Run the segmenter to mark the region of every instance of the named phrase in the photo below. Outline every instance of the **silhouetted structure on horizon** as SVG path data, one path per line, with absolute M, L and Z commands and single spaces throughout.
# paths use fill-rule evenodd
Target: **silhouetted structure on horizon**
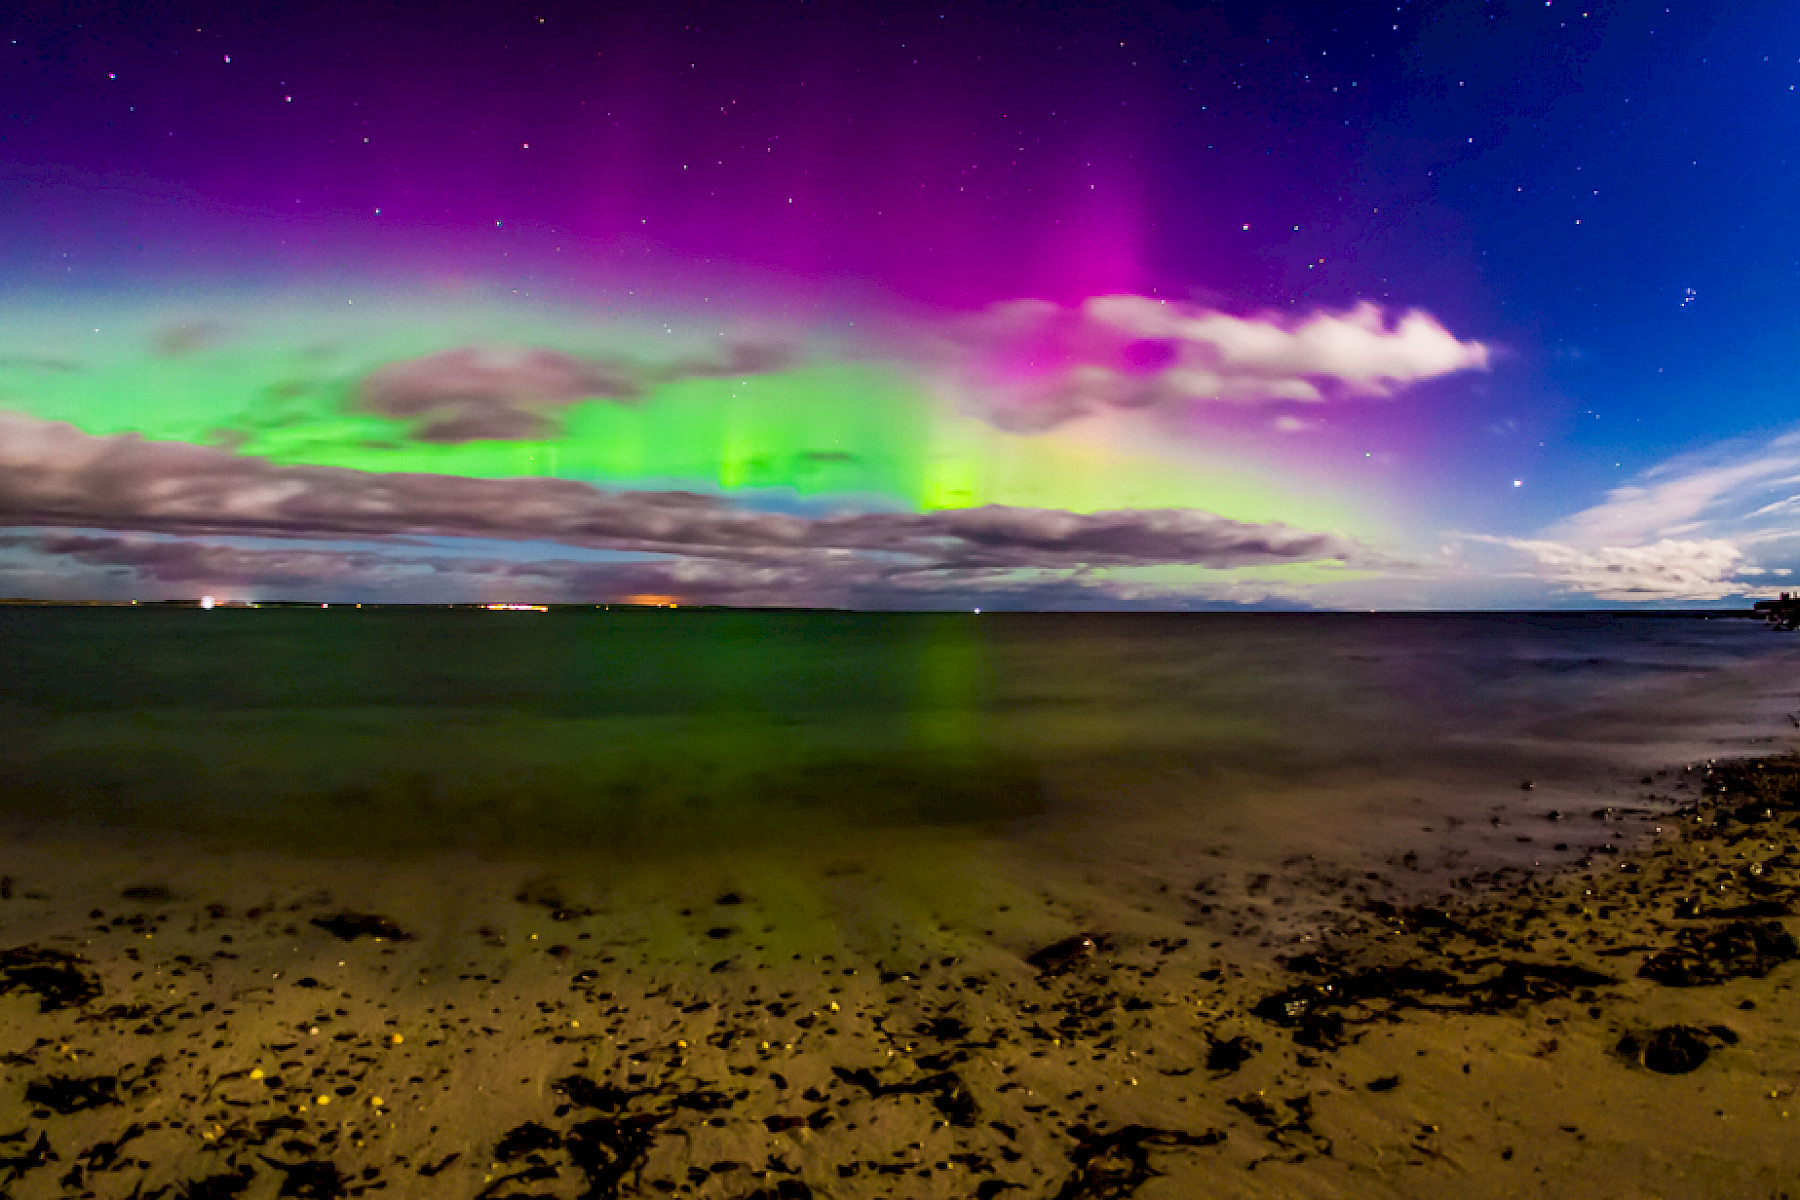
M 1753 607 L 1756 612 L 1763 615 L 1777 630 L 1792 631 L 1800 629 L 1800 598 L 1784 591 L 1777 600 L 1766 600 L 1756 602 Z

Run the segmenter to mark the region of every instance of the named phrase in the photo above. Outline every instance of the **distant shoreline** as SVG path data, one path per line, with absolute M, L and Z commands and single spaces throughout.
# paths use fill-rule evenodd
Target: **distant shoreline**
M 1501 609 L 1428 609 L 1365 610 L 1337 609 L 1016 609 L 984 607 L 976 611 L 983 615 L 1002 616 L 1362 617 L 1407 618 L 1442 616 L 1477 617 L 1576 617 L 1589 616 L 1766 620 L 1766 608 L 1643 609 L 1639 608 Z M 381 602 L 276 600 L 250 601 L 220 599 L 215 609 L 442 611 L 491 611 L 497 608 L 527 608 L 549 612 L 654 611 L 768 613 L 818 613 L 872 615 L 970 615 L 970 608 L 899 609 L 814 606 L 745 606 L 667 603 L 645 604 L 518 601 L 515 605 L 486 602 Z M 47 608 L 200 609 L 203 601 L 199 597 L 162 600 L 72 600 L 0 597 L 0 607 Z

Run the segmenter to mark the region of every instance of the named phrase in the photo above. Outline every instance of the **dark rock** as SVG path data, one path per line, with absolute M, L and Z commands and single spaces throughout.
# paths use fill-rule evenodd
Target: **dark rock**
M 1669 1025 L 1657 1029 L 1645 1036 L 1627 1035 L 1617 1044 L 1617 1051 L 1623 1056 L 1638 1062 L 1650 1070 L 1664 1074 L 1683 1074 L 1693 1071 L 1705 1063 L 1711 1052 L 1711 1039 L 1706 1031 L 1683 1025 Z
M 265 1163 L 285 1175 L 277 1196 L 299 1200 L 336 1200 L 347 1195 L 351 1179 L 343 1175 L 335 1164 L 327 1160 L 312 1160 L 295 1163 L 285 1163 L 260 1155 Z
M 103 990 L 97 978 L 81 969 L 86 960 L 59 951 L 31 945 L 24 945 L 0 952 L 0 996 L 19 989 L 32 992 L 39 996 L 39 1007 L 42 1012 L 83 1005 L 102 994 Z
M 1367 1090 L 1378 1093 L 1390 1091 L 1398 1086 L 1401 1078 L 1397 1075 L 1389 1075 L 1370 1080 L 1365 1086 Z
M 553 920 L 566 921 L 594 915 L 594 911 L 590 908 L 571 903 L 560 884 L 548 878 L 540 877 L 525 881 L 514 899 L 520 903 L 549 909 Z
M 95 1108 L 122 1104 L 123 1100 L 119 1093 L 119 1082 L 116 1076 L 76 1077 L 53 1075 L 26 1085 L 25 1096 L 26 1102 L 50 1109 L 61 1116 Z
M 1394 1019 L 1401 1009 L 1487 1013 L 1504 1011 L 1526 1001 L 1539 1002 L 1615 982 L 1614 978 L 1571 965 L 1505 961 L 1496 972 L 1483 976 L 1456 975 L 1447 971 L 1407 965 L 1342 970 L 1265 997 L 1251 1009 L 1255 1016 L 1295 1031 L 1296 1042 L 1319 1049 L 1335 1048 L 1346 1039 L 1346 1025 Z M 1492 966 L 1496 960 L 1484 960 L 1476 966 Z M 1307 963 L 1309 968 L 1321 968 L 1321 963 Z
M 559 1150 L 563 1144 L 563 1135 L 536 1122 L 525 1122 L 506 1132 L 496 1145 L 495 1158 L 501 1162 L 510 1162 L 527 1154 Z
M 1259 1045 L 1247 1036 L 1240 1035 L 1229 1038 L 1211 1040 L 1205 1065 L 1207 1070 L 1223 1074 L 1236 1071 L 1260 1049 Z
M 932 1101 L 934 1106 L 953 1127 L 968 1128 L 977 1124 L 979 1113 L 978 1106 L 959 1076 L 952 1073 L 946 1073 L 930 1079 L 935 1085 Z
M 549 1196 L 539 1193 L 526 1193 L 513 1190 L 516 1185 L 556 1178 L 559 1173 L 557 1168 L 549 1163 L 537 1162 L 520 1170 L 491 1178 L 487 1185 L 474 1195 L 476 1200 L 554 1200 Z
M 35 1170 L 55 1161 L 60 1161 L 60 1157 L 52 1148 L 46 1135 L 40 1132 L 36 1141 L 29 1149 L 10 1157 L 0 1157 L 0 1184 L 6 1184 L 18 1179 L 30 1171 Z M 21 1139 L 25 1136 L 22 1130 L 16 1137 Z
M 797 1179 L 782 1179 L 773 1188 L 759 1188 L 745 1196 L 742 1200 L 813 1200 L 814 1193 L 810 1186 Z
M 1566 996 L 1578 990 L 1595 988 L 1617 983 L 1616 978 L 1573 965 L 1510 961 L 1495 975 L 1469 984 L 1462 990 L 1475 1011 L 1494 1012 L 1510 1008 L 1523 1001 L 1539 1002 Z
M 1778 922 L 1737 920 L 1712 929 L 1685 928 L 1676 933 L 1675 945 L 1651 955 L 1639 969 L 1640 976 L 1668 986 L 1684 987 L 1710 985 L 1741 977 L 1762 978 L 1777 966 L 1800 955 L 1800 947 Z
M 461 1159 L 461 1153 L 451 1153 L 435 1164 L 422 1164 L 416 1169 L 419 1175 L 429 1178 L 435 1177 Z
M 1319 982 L 1302 984 L 1264 998 L 1251 1009 L 1254 1016 L 1295 1030 L 1295 1040 L 1322 1050 L 1342 1043 L 1346 1010 L 1352 1010 L 1358 1023 L 1386 1018 L 1394 1007 L 1421 1006 L 1421 996 L 1449 994 L 1459 982 L 1446 972 L 1404 966 L 1371 968 L 1339 974 Z
M 332 916 L 313 918 L 311 923 L 344 940 L 352 940 L 362 937 L 393 940 L 407 940 L 411 938 L 392 919 L 383 916 L 345 911 Z
M 141 884 L 124 888 L 121 893 L 122 898 L 143 903 L 164 904 L 171 902 L 175 899 L 175 894 L 171 888 L 162 884 Z
M 1311 1128 L 1312 1104 L 1310 1095 L 1302 1095 L 1270 1104 L 1260 1093 L 1227 1100 L 1227 1104 L 1243 1113 L 1265 1130 L 1268 1138 L 1277 1144 L 1290 1149 L 1329 1154 L 1332 1148 L 1330 1140 L 1316 1134 Z
M 967 1038 L 971 1031 L 969 1026 L 961 1019 L 951 1016 L 941 1016 L 915 1026 L 915 1031 L 924 1037 L 928 1037 L 938 1041 L 959 1041 Z
M 1149 1154 L 1152 1148 L 1199 1147 L 1215 1145 L 1225 1140 L 1225 1133 L 1211 1130 L 1198 1135 L 1133 1124 L 1103 1134 L 1078 1126 L 1073 1129 L 1077 1144 L 1071 1154 L 1072 1173 L 1054 1196 L 1054 1200 L 1121 1200 L 1159 1173 L 1150 1165 Z
M 1721 920 L 1788 917 L 1793 915 L 1793 909 L 1787 901 L 1779 899 L 1760 899 L 1737 905 L 1707 910 L 1692 900 L 1676 907 L 1676 916 L 1683 919 Z
M 673 1102 L 674 1108 L 683 1108 L 706 1113 L 716 1112 L 733 1106 L 734 1102 L 731 1097 L 722 1092 L 708 1089 L 696 1089 L 676 1097 Z
M 240 1166 L 235 1172 L 218 1174 L 176 1185 L 175 1200 L 234 1200 L 244 1192 L 255 1178 L 254 1172 L 249 1166 Z
M 608 1085 L 603 1085 L 587 1077 L 575 1074 L 552 1081 L 551 1088 L 577 1106 L 605 1111 L 618 1111 L 623 1109 L 638 1093 Z
M 585 1174 L 588 1187 L 584 1200 L 616 1200 L 627 1175 L 639 1171 L 653 1143 L 655 1130 L 665 1118 L 658 1115 L 597 1118 L 575 1125 L 565 1137 L 564 1148 L 570 1158 Z
M 964 1127 L 975 1125 L 978 1115 L 977 1105 L 960 1076 L 948 1070 L 906 1081 L 882 1082 L 871 1069 L 834 1067 L 832 1072 L 841 1080 L 864 1089 L 872 1099 L 893 1095 L 920 1094 L 929 1096 L 933 1104 L 953 1126 Z
M 1705 789 L 1709 795 L 1742 797 L 1751 805 L 1762 805 L 1777 813 L 1785 813 L 1800 807 L 1800 756 L 1782 756 L 1716 764 L 1708 772 Z
M 1065 973 L 1096 949 L 1095 940 L 1088 934 L 1077 934 L 1037 950 L 1028 956 L 1025 961 L 1043 975 L 1053 977 Z

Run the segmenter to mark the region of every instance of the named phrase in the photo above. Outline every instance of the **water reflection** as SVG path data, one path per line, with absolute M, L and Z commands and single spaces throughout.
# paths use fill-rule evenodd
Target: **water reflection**
M 1582 617 L 1044 616 L 671 612 L 505 614 L 334 610 L 6 610 L 0 614 L 0 806 L 31 821 L 174 829 L 294 851 L 394 855 L 462 848 L 494 855 L 724 853 L 765 844 L 833 844 L 869 831 L 960 826 L 1034 839 L 1102 823 L 1224 822 L 1257 807 L 1274 825 L 1326 819 L 1321 795 L 1353 796 L 1377 780 L 1399 789 L 1516 773 L 1525 759 L 1593 757 L 1595 745 L 1680 737 L 1678 727 L 1746 707 L 1730 672 L 1795 649 L 1753 622 Z

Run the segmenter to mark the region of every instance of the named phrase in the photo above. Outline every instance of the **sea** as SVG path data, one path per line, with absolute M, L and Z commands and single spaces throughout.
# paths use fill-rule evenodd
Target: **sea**
M 0 612 L 0 827 L 10 839 L 130 856 L 136 846 L 166 874 L 205 874 L 207 856 L 390 865 L 449 876 L 471 863 L 544 865 L 584 878 L 655 878 L 677 893 L 755 871 L 817 872 L 821 879 L 911 862 L 938 921 L 948 912 L 1055 902 L 1088 922 L 1107 909 L 1213 914 L 1239 934 L 1301 924 L 1353 879 L 1424 894 L 1470 879 L 1603 857 L 1675 810 L 1708 760 L 1791 751 L 1800 711 L 1800 639 L 1738 616 L 1622 614 L 943 614 L 558 608 L 548 612 L 335 607 L 7 607 Z

